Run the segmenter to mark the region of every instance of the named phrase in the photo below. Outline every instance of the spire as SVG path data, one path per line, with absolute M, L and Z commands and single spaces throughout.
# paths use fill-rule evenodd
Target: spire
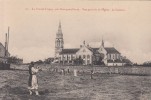
M 55 57 L 59 57 L 59 53 L 61 52 L 64 47 L 63 32 L 62 34 L 61 23 L 59 20 L 58 31 L 56 34 L 55 47 Z
M 61 21 L 59 21 L 58 32 L 58 34 L 62 34 L 61 23 Z
M 84 46 L 85 44 L 85 39 L 83 42 Z
M 59 28 L 61 28 L 61 21 L 59 21 Z
M 104 48 L 104 43 L 103 38 L 102 36 L 102 45 Z

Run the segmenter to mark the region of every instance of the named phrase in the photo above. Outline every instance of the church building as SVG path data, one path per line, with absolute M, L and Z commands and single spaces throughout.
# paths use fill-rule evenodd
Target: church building
M 100 43 L 100 47 L 96 48 L 93 48 L 88 45 L 87 46 L 84 40 L 83 44 L 78 48 L 74 48 L 68 49 L 69 48 L 64 48 L 64 44 L 63 35 L 61 27 L 61 23 L 59 22 L 58 32 L 56 33 L 55 48 L 55 58 L 57 58 L 59 63 L 63 64 L 64 65 L 72 65 L 79 64 L 80 61 L 82 61 L 81 64 L 84 65 L 98 65 L 115 66 L 124 66 L 122 65 L 126 64 L 122 58 L 121 53 L 118 51 L 113 47 L 105 47 L 103 38 L 102 41 L 102 43 Z

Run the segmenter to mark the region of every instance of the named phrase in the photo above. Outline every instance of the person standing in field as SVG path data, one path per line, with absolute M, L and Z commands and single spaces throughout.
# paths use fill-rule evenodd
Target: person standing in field
M 42 70 L 38 68 L 37 69 L 34 65 L 34 62 L 31 62 L 30 66 L 29 64 L 29 74 L 28 87 L 30 95 L 32 95 L 34 91 L 36 94 L 37 95 L 39 95 L 38 88 L 38 80 L 36 74 L 39 73 L 37 72 Z

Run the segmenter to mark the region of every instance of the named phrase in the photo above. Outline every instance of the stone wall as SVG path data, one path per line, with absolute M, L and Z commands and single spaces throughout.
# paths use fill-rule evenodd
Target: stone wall
M 102 67 L 96 66 L 98 67 L 86 66 L 67 66 L 53 65 L 49 65 L 45 64 L 47 65 L 38 65 L 38 67 L 42 68 L 44 70 L 54 71 L 57 70 L 57 72 L 62 72 L 60 71 L 65 70 L 67 73 L 68 69 L 70 72 L 74 72 L 73 71 L 75 68 L 79 73 L 82 72 L 89 72 L 87 73 L 91 72 L 92 69 L 94 73 L 111 74 L 126 74 L 141 75 L 151 75 L 151 67 L 138 66 L 128 67 L 122 67 L 124 66 L 118 67 L 113 66 L 111 67 L 107 67 L 103 66 L 105 67 L 100 66 Z M 11 65 L 11 68 L 23 70 L 28 70 L 28 65 Z

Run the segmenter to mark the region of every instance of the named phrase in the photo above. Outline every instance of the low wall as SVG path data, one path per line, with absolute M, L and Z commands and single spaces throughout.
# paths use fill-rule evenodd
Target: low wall
M 23 65 L 15 64 L 11 64 L 10 68 L 16 70 L 28 70 L 28 68 L 29 70 L 28 65 Z
M 80 72 L 90 72 L 92 69 L 94 73 L 100 73 L 105 74 L 103 73 L 118 74 L 127 74 L 142 75 L 151 75 L 151 67 L 136 66 L 130 67 L 131 66 L 125 67 L 127 66 L 123 67 L 124 66 L 118 67 L 113 66 L 111 67 L 98 67 L 84 66 L 57 66 L 53 68 L 59 69 L 57 70 L 59 71 L 63 69 L 66 70 L 70 69 L 68 70 L 73 71 L 75 69 L 77 69 L 79 73 Z
M 98 67 L 94 66 L 93 67 L 91 66 L 68 66 L 52 65 L 47 64 L 43 65 L 38 65 L 38 67 L 42 68 L 44 70 L 54 71 L 58 70 L 56 71 L 61 72 L 62 69 L 66 70 L 64 71 L 70 70 L 68 71 L 73 72 L 74 69 L 77 69 L 79 73 L 80 72 L 90 72 L 92 69 L 94 73 L 100 73 L 105 74 L 103 73 L 118 74 L 127 74 L 142 75 L 151 75 L 151 65 L 150 67 L 138 66 L 126 66 L 128 67 L 124 66 L 125 67 L 121 66 L 122 67 L 118 66 L 119 67 L 115 66 L 108 67 L 104 66 L 100 66 L 102 67 L 96 66 Z M 28 70 L 28 65 L 11 65 L 11 68 L 14 69 L 24 70 Z

